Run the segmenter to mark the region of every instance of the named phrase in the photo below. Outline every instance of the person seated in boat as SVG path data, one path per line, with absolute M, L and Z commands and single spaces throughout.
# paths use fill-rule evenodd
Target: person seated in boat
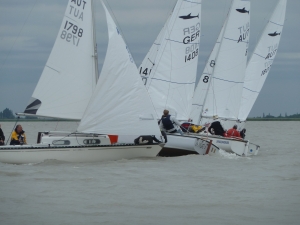
M 190 122 L 185 122 L 181 124 L 181 128 L 183 128 L 183 130 L 181 131 L 186 132 L 195 133 L 199 133 L 205 130 L 205 127 L 199 126 L 201 125 L 196 125 Z
M 240 130 L 240 134 L 241 138 L 245 139 L 246 134 L 245 136 L 246 131 L 245 127 L 244 130 L 243 128 L 241 132 Z
M 170 115 L 168 110 L 164 110 L 163 113 L 161 120 L 159 124 L 160 129 L 161 131 L 165 131 L 167 133 L 180 133 L 182 135 L 184 134 L 180 128 L 181 125 L 178 120 Z
M 3 132 L 1 128 L 1 123 L 0 125 L 0 145 L 4 145 L 5 139 L 4 133 Z
M 154 142 L 159 143 L 161 143 L 161 141 L 160 141 L 153 135 L 142 135 L 144 136 L 140 136 L 134 140 L 134 144 L 146 144 L 144 145 L 149 144 L 153 144 Z
M 199 133 L 205 130 L 205 127 L 203 127 L 199 125 L 192 124 L 189 128 L 189 132 L 194 133 Z
M 212 135 L 226 136 L 226 132 L 221 123 L 218 119 L 218 116 L 213 116 L 214 122 L 211 123 L 209 128 L 208 129 L 209 133 L 214 134 Z
M 185 122 L 181 124 L 182 131 L 184 132 L 188 132 L 190 127 L 190 126 L 193 124 L 189 122 Z
M 20 124 L 18 124 L 15 129 L 12 133 L 11 136 L 11 140 L 10 145 L 20 145 L 27 144 L 25 132 Z
M 241 138 L 240 133 L 237 129 L 237 125 L 234 125 L 233 128 L 229 129 L 227 132 L 227 137 L 234 137 Z

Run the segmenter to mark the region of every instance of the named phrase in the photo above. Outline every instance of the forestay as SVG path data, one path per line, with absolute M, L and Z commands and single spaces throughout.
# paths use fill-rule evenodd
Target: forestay
M 123 39 L 120 32 L 104 4 L 103 4 L 106 14 L 109 37 L 109 43 L 103 67 L 94 93 L 78 128 L 78 131 L 88 133 L 108 134 L 127 135 L 153 135 L 160 136 L 160 131 L 158 127 L 153 105 L 145 87 L 140 77 L 136 66 L 130 52 Z
M 260 92 L 273 64 L 276 54 L 278 50 L 279 44 L 282 34 L 283 27 L 285 18 L 286 6 L 287 0 L 280 0 L 265 28 L 259 41 L 247 66 L 243 91 L 241 102 L 241 107 L 239 113 L 239 118 L 242 122 L 246 120 Z
M 209 120 L 210 122 L 214 115 L 218 115 L 220 118 L 224 118 L 228 120 L 237 120 L 239 111 L 245 73 L 250 30 L 250 2 L 246 1 L 234 0 L 232 4 L 224 29 L 223 37 L 221 38 L 221 42 L 215 62 L 212 64 L 214 68 L 211 78 L 205 79 L 205 75 L 201 77 L 200 82 L 205 82 L 210 79 L 206 98 L 204 104 L 204 108 L 201 117 Z
M 96 77 L 99 75 L 97 71 L 93 24 L 92 11 L 92 0 L 78 1 L 70 0 L 67 6 L 63 20 L 53 48 L 37 85 L 32 95 L 32 97 L 24 113 L 29 114 L 34 114 L 38 116 L 42 116 L 58 118 L 77 119 L 81 119 L 84 112 L 96 85 Z
M 155 107 L 157 114 L 157 118 L 159 118 L 164 109 L 169 109 L 174 117 L 175 116 L 180 120 L 187 120 L 189 117 L 196 78 L 199 48 L 201 25 L 201 0 L 187 1 L 189 0 L 178 0 L 171 16 L 163 29 L 163 34 L 161 39 L 159 35 L 157 40 L 161 40 L 160 46 L 157 53 L 150 62 L 147 55 L 140 67 L 140 72 Z M 158 43 L 156 41 L 154 45 Z
M 166 23 L 162 29 L 161 30 L 155 41 L 148 52 L 142 63 L 139 68 L 139 72 L 145 85 L 147 84 L 147 80 L 154 66 L 157 62 L 157 55 L 163 39 L 165 34 L 166 26 L 168 23 L 170 19 L 170 16 L 169 16 Z

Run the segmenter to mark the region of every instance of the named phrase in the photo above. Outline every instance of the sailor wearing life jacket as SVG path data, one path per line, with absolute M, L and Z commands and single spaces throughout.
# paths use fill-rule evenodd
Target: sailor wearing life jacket
M 18 124 L 15 129 L 12 133 L 11 136 L 11 140 L 10 145 L 20 145 L 27 144 L 26 138 L 25 131 L 23 131 L 22 126 L 19 124 Z
M 177 133 L 177 132 L 183 135 L 183 133 L 181 129 L 180 130 L 180 125 L 179 121 L 170 115 L 168 110 L 164 110 L 163 115 L 160 121 L 159 126 L 162 132 L 163 131 L 164 131 L 168 133 Z

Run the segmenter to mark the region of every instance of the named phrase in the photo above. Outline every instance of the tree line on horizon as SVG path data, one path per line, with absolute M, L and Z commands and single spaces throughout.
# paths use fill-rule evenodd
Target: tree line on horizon
M 300 118 L 300 114 L 298 113 L 291 115 L 287 115 L 287 114 L 286 112 L 284 116 L 282 116 L 281 112 L 280 115 L 278 117 L 274 116 L 269 113 L 270 114 L 266 115 L 265 114 L 264 112 L 262 117 L 252 117 L 255 118 L 267 118 L 265 119 L 272 118 Z
M 255 118 L 268 118 L 266 119 L 271 118 L 300 118 L 300 114 L 298 113 L 291 115 L 288 116 L 286 112 L 284 116 L 281 115 L 281 114 L 277 117 L 270 114 L 270 113 L 267 115 L 266 116 L 264 112 L 262 117 L 252 117 Z M 8 108 L 4 109 L 1 113 L 0 111 L 0 119 L 15 119 L 16 117 L 13 112 L 13 111 Z M 38 119 L 37 117 L 33 117 L 29 116 L 31 117 L 24 117 L 27 119 Z
M 1 112 L 0 113 L 0 119 L 16 119 L 16 117 L 13 112 L 13 111 L 8 108 L 6 108 Z M 37 119 L 37 117 L 24 117 L 27 119 Z

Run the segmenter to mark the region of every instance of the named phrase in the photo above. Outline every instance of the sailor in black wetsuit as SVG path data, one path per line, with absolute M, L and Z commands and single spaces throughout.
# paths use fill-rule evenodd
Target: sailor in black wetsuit
M 147 145 L 147 144 L 149 145 L 155 143 L 153 142 L 160 143 L 162 142 L 160 141 L 153 135 L 142 135 L 144 136 L 140 136 L 134 140 L 134 143 L 137 144 L 143 144 Z
M 225 131 L 220 121 L 216 120 L 219 118 L 216 116 L 212 117 L 215 118 L 213 119 L 217 121 L 212 122 L 209 128 L 208 127 L 208 131 L 212 134 L 222 136 L 224 136 L 225 132 Z
M 177 132 L 183 135 L 183 133 L 181 129 L 180 130 L 180 125 L 179 121 L 170 115 L 168 110 L 164 110 L 162 118 L 161 118 L 159 126 L 160 126 L 161 131 L 165 131 L 167 133 L 177 133 Z

